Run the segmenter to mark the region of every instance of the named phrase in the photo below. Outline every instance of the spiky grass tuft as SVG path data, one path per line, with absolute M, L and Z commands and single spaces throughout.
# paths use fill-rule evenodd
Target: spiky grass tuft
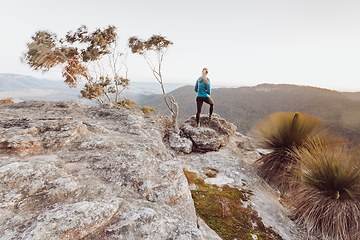
M 303 146 L 308 141 L 319 136 L 326 136 L 326 130 L 323 126 L 322 119 L 311 115 L 298 113 L 283 112 L 279 112 L 270 115 L 262 121 L 255 125 L 252 132 L 260 147 L 266 149 L 272 150 L 272 152 L 263 156 L 255 164 L 259 174 L 261 176 L 270 183 L 281 190 L 285 191 L 289 189 L 288 177 L 292 175 L 293 169 L 297 164 L 296 160 L 292 155 L 293 149 Z
M 359 160 L 360 158 L 359 149 L 348 149 L 344 146 L 334 147 L 330 147 L 319 140 L 317 140 L 294 152 L 301 163 L 301 165 L 297 172 L 298 180 L 300 183 L 293 196 L 296 206 L 294 215 L 297 219 L 305 224 L 311 233 L 321 233 L 324 239 L 360 239 L 360 167 Z

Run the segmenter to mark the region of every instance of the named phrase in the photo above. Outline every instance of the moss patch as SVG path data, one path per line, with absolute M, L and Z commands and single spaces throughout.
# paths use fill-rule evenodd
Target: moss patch
M 253 210 L 250 206 L 244 207 L 243 202 L 248 201 L 252 193 L 250 190 L 241 190 L 224 185 L 221 189 L 215 186 L 206 184 L 203 179 L 198 177 L 196 173 L 183 169 L 189 183 L 190 184 L 196 184 L 196 190 L 192 190 L 191 192 L 197 214 L 214 230 L 224 239 L 239 239 L 250 240 L 254 239 L 251 235 L 256 235 L 259 240 L 266 240 L 264 239 L 278 240 L 282 239 L 281 236 L 276 233 L 269 227 L 265 226 L 255 210 Z

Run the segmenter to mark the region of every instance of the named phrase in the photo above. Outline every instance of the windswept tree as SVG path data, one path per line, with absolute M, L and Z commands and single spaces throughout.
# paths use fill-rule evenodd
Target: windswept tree
M 126 55 L 118 51 L 116 26 L 109 26 L 103 30 L 97 29 L 92 32 L 88 31 L 87 27 L 83 25 L 74 32 L 68 32 L 64 38 L 58 38 L 57 35 L 48 31 L 38 31 L 32 36 L 32 40 L 27 44 L 27 50 L 22 56 L 22 61 L 28 64 L 32 69 L 46 72 L 56 67 L 61 67 L 64 82 L 68 84 L 70 88 L 78 87 L 79 80 L 86 79 L 86 84 L 80 92 L 84 98 L 97 100 L 101 103 L 109 102 L 110 103 L 117 103 L 120 99 L 120 95 L 129 85 L 129 81 L 127 78 L 127 67 L 125 63 Z M 120 76 L 120 71 L 125 67 L 125 77 Z
M 171 114 L 173 126 L 175 131 L 179 132 L 177 121 L 178 115 L 178 105 L 175 99 L 172 95 L 167 95 L 164 88 L 162 72 L 162 66 L 165 55 L 170 47 L 173 43 L 165 38 L 164 36 L 158 35 L 154 35 L 147 40 L 142 40 L 137 37 L 130 37 L 128 41 L 128 45 L 132 52 L 133 53 L 137 53 L 143 57 L 150 68 L 156 80 L 160 83 L 163 94 L 164 100 Z M 151 56 L 151 53 L 155 54 L 155 62 L 153 56 Z

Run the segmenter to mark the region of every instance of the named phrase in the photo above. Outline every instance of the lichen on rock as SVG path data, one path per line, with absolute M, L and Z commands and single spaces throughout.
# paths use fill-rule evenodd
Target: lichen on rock
M 195 208 L 200 217 L 213 229 L 221 235 L 223 239 L 251 239 L 248 237 L 254 235 L 261 239 L 270 239 L 279 240 L 283 239 L 280 235 L 275 232 L 271 227 L 267 227 L 263 224 L 262 220 L 258 215 L 256 211 L 249 206 L 244 206 L 244 202 L 249 201 L 252 194 L 250 190 L 234 188 L 224 184 L 220 189 L 217 186 L 206 184 L 204 180 L 196 175 L 196 174 L 184 169 L 184 172 L 187 178 L 190 183 L 195 183 L 196 187 L 195 189 L 191 191 L 194 202 Z

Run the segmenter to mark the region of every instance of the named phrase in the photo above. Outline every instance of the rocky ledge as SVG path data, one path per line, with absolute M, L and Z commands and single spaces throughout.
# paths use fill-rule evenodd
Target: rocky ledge
M 112 107 L 105 105 L 96 107 L 84 106 L 70 102 L 36 102 L 32 101 L 0 106 L 0 239 L 177 239 L 223 239 L 224 236 L 211 229 L 196 213 L 191 192 L 196 186 L 190 184 L 183 171 L 191 171 L 210 185 L 220 187 L 225 185 L 240 189 L 246 189 L 252 193 L 245 205 L 256 211 L 264 225 L 272 229 L 284 239 L 300 239 L 298 227 L 287 217 L 287 210 L 279 203 L 280 195 L 254 173 L 250 164 L 259 157 L 258 151 L 252 146 L 251 139 L 235 131 L 233 125 L 216 115 L 213 120 L 202 118 L 202 127 L 194 128 L 191 119 L 181 126 L 182 132 L 179 136 L 166 129 L 171 118 L 154 115 L 146 118 L 140 111 L 124 107 Z M 249 233 L 250 238 L 257 239 L 256 234 Z

